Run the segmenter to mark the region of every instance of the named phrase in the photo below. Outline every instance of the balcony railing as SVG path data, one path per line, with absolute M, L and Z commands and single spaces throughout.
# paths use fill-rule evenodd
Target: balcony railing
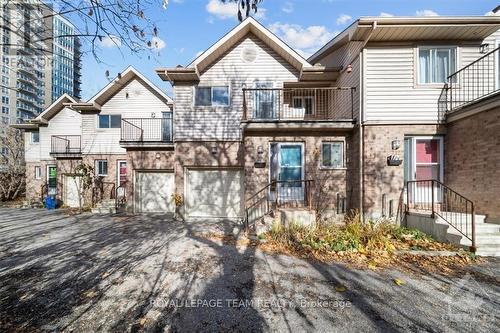
M 440 109 L 446 109 L 447 113 L 453 112 L 467 105 L 486 98 L 500 92 L 500 65 L 499 61 L 500 47 L 498 47 L 448 77 L 448 82 L 445 86 L 440 98 Z
M 51 154 L 65 154 L 69 155 L 76 154 L 81 154 L 81 135 L 52 135 L 51 138 Z
M 355 88 L 347 87 L 329 87 L 325 88 L 265 88 L 243 89 L 243 120 L 268 121 L 292 120 L 303 121 L 348 120 L 352 121 L 355 118 L 354 113 L 353 97 Z
M 127 118 L 121 120 L 121 142 L 162 142 L 169 143 L 173 142 L 173 127 L 172 112 L 167 117 L 159 118 Z

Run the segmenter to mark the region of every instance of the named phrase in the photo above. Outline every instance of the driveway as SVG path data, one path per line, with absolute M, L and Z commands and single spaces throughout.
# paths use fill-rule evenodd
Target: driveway
M 73 331 L 77 332 L 176 331 L 347 331 L 351 332 L 448 331 L 493 332 L 499 328 L 499 262 L 494 259 L 470 268 L 468 272 L 458 277 L 412 273 L 395 270 L 376 271 L 355 269 L 341 264 L 324 264 L 282 255 L 263 253 L 253 246 L 237 245 L 202 236 L 200 232 L 218 229 L 237 233 L 238 229 L 229 223 L 216 225 L 201 221 L 194 223 L 175 222 L 161 216 L 116 217 L 91 215 L 67 216 L 64 212 L 32 209 L 4 209 L 0 210 L 0 331 Z M 392 282 L 396 278 L 407 282 L 400 286 Z

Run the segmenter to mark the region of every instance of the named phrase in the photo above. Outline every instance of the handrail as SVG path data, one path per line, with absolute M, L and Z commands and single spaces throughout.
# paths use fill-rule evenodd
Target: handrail
M 116 186 L 115 195 L 115 209 L 118 211 L 122 204 L 126 203 L 126 188 L 127 180 L 120 185 L 117 188 Z M 124 189 L 124 193 L 121 200 L 119 198 L 119 193 L 118 193 L 120 189 Z
M 406 186 L 406 191 L 407 199 L 406 206 L 407 214 L 411 208 L 420 211 L 430 211 L 433 218 L 436 215 L 456 230 L 467 239 L 471 241 L 471 251 L 475 251 L 476 247 L 475 212 L 474 202 L 456 191 L 450 188 L 438 180 L 432 179 L 424 180 L 407 181 Z
M 489 56 L 500 49 L 500 46 L 496 48 L 480 57 L 467 65 L 463 67 L 459 70 L 453 73 L 448 76 L 448 80 L 458 73 L 464 70 L 485 58 Z
M 274 209 L 287 206 L 288 202 L 299 202 L 310 209 L 312 209 L 312 203 L 311 186 L 314 180 L 292 180 L 288 181 L 282 180 L 276 180 L 269 183 L 258 191 L 256 193 L 246 200 L 245 207 L 245 225 L 247 230 L 249 229 L 250 211 L 253 208 L 257 207 L 257 205 L 262 204 L 262 200 L 265 200 L 265 208 L 261 216 L 255 218 L 255 221 L 271 213 Z M 282 184 L 293 184 L 295 183 L 304 183 L 299 192 L 293 193 L 289 196 L 284 196 L 280 194 L 279 185 Z M 276 189 L 273 200 L 271 200 L 269 189 L 274 186 Z M 264 197 L 260 197 L 262 193 L 266 193 Z

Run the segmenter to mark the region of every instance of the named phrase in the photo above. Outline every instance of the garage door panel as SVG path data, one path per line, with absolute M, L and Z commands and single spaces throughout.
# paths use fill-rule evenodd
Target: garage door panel
M 242 216 L 242 174 L 241 170 L 188 170 L 187 175 L 187 201 L 188 215 L 192 217 L 228 217 L 233 218 Z
M 174 174 L 165 172 L 139 172 L 137 175 L 137 196 L 138 212 L 166 212 L 173 213 L 175 208 L 172 196 L 175 190 L 174 179 Z

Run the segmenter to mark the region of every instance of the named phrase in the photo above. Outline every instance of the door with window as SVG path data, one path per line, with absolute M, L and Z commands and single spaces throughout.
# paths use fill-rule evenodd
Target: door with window
M 292 102 L 291 115 L 287 116 L 290 118 L 297 118 L 301 119 L 305 118 L 309 118 L 313 115 L 314 111 L 314 101 L 313 96 L 294 96 Z
M 172 112 L 162 112 L 162 141 L 165 142 L 171 142 L 173 138 L 172 127 Z
M 48 165 L 50 166 L 47 166 L 47 194 L 50 195 L 56 195 L 57 193 L 57 167 L 52 165 Z
M 127 161 L 122 160 L 118 160 L 120 161 L 117 161 L 117 196 L 120 197 L 124 197 L 125 195 L 125 184 L 127 180 Z
M 270 166 L 270 182 L 277 180 L 278 184 L 276 187 L 271 189 L 273 198 L 277 194 L 279 202 L 296 201 L 304 201 L 304 184 L 302 181 L 304 178 L 304 168 L 303 147 L 302 143 L 271 143 Z
M 443 181 L 443 137 L 407 137 L 405 140 L 404 173 L 405 181 L 420 181 L 409 186 L 410 195 L 415 203 L 427 203 L 432 201 L 432 195 L 433 193 L 435 202 L 440 202 L 440 194 L 437 186 L 431 188 L 432 184 L 431 180 Z
M 273 90 L 273 82 L 256 82 L 255 85 L 256 90 L 254 92 L 253 119 L 275 119 L 277 115 L 276 114 L 276 105 L 279 92 L 278 90 Z

